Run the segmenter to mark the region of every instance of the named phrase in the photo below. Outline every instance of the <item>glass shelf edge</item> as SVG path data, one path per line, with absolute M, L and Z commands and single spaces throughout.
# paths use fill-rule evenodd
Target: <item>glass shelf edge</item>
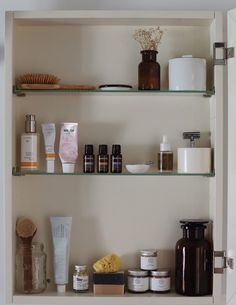
M 208 90 L 204 91 L 200 90 L 199 91 L 187 90 L 176 91 L 172 90 L 140 90 L 136 89 L 128 90 L 112 90 L 114 91 L 96 89 L 94 90 L 89 90 L 67 89 L 18 89 L 15 87 L 13 87 L 13 94 L 17 95 L 18 96 L 24 96 L 28 93 L 74 93 L 99 94 L 132 94 L 136 93 L 143 94 L 169 95 L 201 95 L 204 97 L 210 97 L 216 93 L 212 90 Z
M 84 172 L 67 173 L 57 172 L 53 173 L 49 173 L 42 171 L 37 171 L 27 172 L 19 171 L 14 168 L 13 167 L 12 174 L 14 176 L 22 176 L 33 175 L 38 176 L 36 175 L 57 176 L 110 176 L 141 176 L 166 177 L 164 176 L 173 177 L 188 177 L 195 176 L 210 177 L 214 177 L 215 173 L 188 173 L 168 172 L 153 172 L 139 173 L 135 173 L 135 174 L 127 172 L 117 173 L 82 173 Z

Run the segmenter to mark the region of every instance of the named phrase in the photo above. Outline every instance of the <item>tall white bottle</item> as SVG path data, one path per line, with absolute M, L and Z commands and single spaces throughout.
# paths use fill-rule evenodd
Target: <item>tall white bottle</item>
M 22 172 L 23 171 L 32 171 L 39 170 L 39 136 L 37 133 L 36 128 L 36 124 L 35 115 L 29 114 L 26 115 L 25 124 L 25 133 L 21 135 L 21 160 L 20 164 Z

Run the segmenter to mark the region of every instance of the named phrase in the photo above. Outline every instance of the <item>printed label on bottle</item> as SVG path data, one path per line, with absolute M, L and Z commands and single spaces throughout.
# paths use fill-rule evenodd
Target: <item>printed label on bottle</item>
M 77 275 L 73 275 L 73 289 L 79 291 L 83 291 L 88 290 L 89 283 L 88 279 L 88 275 L 82 275 L 84 276 L 80 275 L 81 276 Z
M 130 277 L 129 275 L 128 280 L 128 289 L 132 291 L 143 292 L 147 291 L 149 288 L 149 278 L 147 277 Z
M 38 169 L 38 138 L 37 134 L 32 134 L 34 135 L 22 135 L 21 140 L 21 162 L 20 164 L 22 168 L 27 169 Z
M 162 278 L 157 278 L 153 277 L 151 278 L 150 279 L 150 290 L 155 291 L 166 291 L 170 290 L 170 277 Z
M 98 161 L 98 172 L 101 173 L 107 173 L 108 171 L 108 160 L 109 162 L 108 156 L 99 156 Z
M 141 269 L 146 270 L 156 270 L 157 268 L 157 258 L 156 256 L 152 257 L 141 256 Z

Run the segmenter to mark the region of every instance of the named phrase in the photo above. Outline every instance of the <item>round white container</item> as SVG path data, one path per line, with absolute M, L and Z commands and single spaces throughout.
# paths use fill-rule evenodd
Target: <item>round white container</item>
M 181 173 L 210 173 L 211 171 L 211 148 L 179 148 L 177 149 L 178 159 L 178 172 Z
M 192 55 L 185 55 L 180 58 L 169 59 L 169 90 L 199 90 L 203 91 L 206 90 L 206 59 L 198 58 L 193 58 Z

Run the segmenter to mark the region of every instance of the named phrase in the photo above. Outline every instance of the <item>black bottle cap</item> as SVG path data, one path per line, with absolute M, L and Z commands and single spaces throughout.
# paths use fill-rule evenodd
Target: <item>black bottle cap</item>
M 211 220 L 203 219 L 182 219 L 184 220 L 180 220 L 181 226 L 181 228 L 202 227 L 206 228 L 205 224 L 209 223 L 210 221 Z
M 91 144 L 86 144 L 85 147 L 85 154 L 88 155 L 93 155 L 93 145 Z
M 117 155 L 121 153 L 121 145 L 115 144 L 113 145 L 112 146 L 112 154 Z
M 108 150 L 107 147 L 107 145 L 105 144 L 100 144 L 99 147 L 99 154 L 102 155 L 106 155 Z

